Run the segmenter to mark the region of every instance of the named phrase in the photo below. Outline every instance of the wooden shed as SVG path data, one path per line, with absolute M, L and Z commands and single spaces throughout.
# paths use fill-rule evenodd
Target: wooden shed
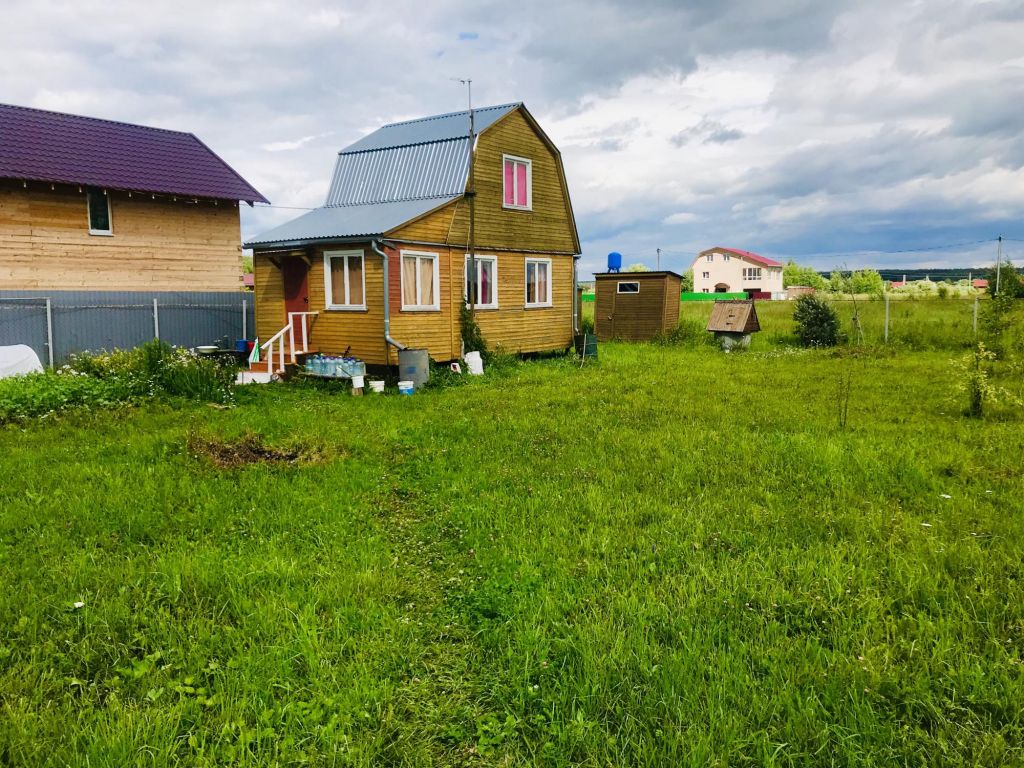
M 651 272 L 601 273 L 595 275 L 595 332 L 600 341 L 616 339 L 635 341 L 649 340 L 660 333 L 671 331 L 678 325 L 680 307 L 681 275 L 670 271 Z

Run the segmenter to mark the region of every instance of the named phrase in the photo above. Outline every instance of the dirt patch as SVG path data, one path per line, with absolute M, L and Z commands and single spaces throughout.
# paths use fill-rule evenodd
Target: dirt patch
M 294 442 L 284 446 L 276 447 L 267 445 L 262 435 L 248 431 L 236 440 L 224 440 L 212 436 L 190 433 L 187 440 L 187 450 L 194 457 L 208 460 L 219 468 L 231 469 L 253 464 L 292 465 L 318 463 L 327 459 L 327 453 L 322 446 L 305 442 Z

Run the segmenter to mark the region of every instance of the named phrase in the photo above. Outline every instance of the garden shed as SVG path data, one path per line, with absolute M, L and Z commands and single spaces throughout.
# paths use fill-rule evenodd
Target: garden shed
M 677 273 L 669 271 L 610 273 L 595 274 L 595 333 L 600 341 L 615 339 L 634 341 L 648 340 L 659 334 L 669 332 L 677 326 L 679 318 L 682 277 Z

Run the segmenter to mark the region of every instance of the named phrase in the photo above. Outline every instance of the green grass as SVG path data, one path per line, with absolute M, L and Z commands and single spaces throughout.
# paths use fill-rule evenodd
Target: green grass
M 410 397 L 353 397 L 325 388 L 274 386 L 241 390 L 229 411 L 188 404 L 69 415 L 0 429 L 0 706 L 0 764 L 21 766 L 304 765 L 752 765 L 1009 765 L 1023 762 L 1024 508 L 1020 475 L 1024 438 L 1020 414 L 996 410 L 988 420 L 966 420 L 945 402 L 950 352 L 908 352 L 883 355 L 775 350 L 726 355 L 707 349 L 604 344 L 599 365 L 579 368 L 566 359 L 510 365 L 497 376 Z M 224 469 L 188 449 L 254 434 L 305 459 Z M 853 379 L 848 427 L 837 428 L 836 382 L 847 374 Z
M 889 344 L 896 348 L 916 350 L 967 350 L 974 343 L 973 320 L 974 299 L 925 299 L 893 298 L 890 303 Z M 754 339 L 755 348 L 790 346 L 797 344 L 793 328 L 792 317 L 795 301 L 758 301 L 756 305 L 762 331 Z M 855 302 L 848 299 L 832 299 L 842 321 L 842 330 L 852 339 L 856 339 L 852 322 L 855 307 L 860 314 L 865 344 L 878 345 L 885 343 L 885 303 L 881 300 L 860 299 Z M 697 320 L 706 324 L 714 302 L 680 302 L 680 321 Z M 583 316 L 593 318 L 594 304 L 583 304 Z M 981 307 L 989 301 L 984 299 Z

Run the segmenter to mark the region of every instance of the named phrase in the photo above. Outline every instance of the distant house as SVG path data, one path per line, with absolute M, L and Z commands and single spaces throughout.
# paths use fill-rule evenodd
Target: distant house
M 700 252 L 692 264 L 694 279 L 694 291 L 700 293 L 744 293 L 756 297 L 783 297 L 783 263 L 743 250 L 717 246 Z
M 174 291 L 238 291 L 242 285 L 239 204 L 268 201 L 193 134 L 16 106 L 0 105 L 0 289 Z
M 470 113 L 458 112 L 385 125 L 339 152 L 325 205 L 248 241 L 254 253 L 256 321 L 261 340 L 309 338 L 290 353 L 313 349 L 329 354 L 348 352 L 371 364 L 394 363 L 398 348 L 421 348 L 437 361 L 453 360 L 461 355 L 460 309 L 475 284 L 475 317 L 488 343 L 516 353 L 563 349 L 571 344 L 577 321 L 575 305 L 576 259 L 581 250 L 559 151 L 521 102 L 475 110 L 475 214 L 472 240 L 475 251 L 475 272 L 470 266 Z
M 989 282 L 987 279 L 972 279 L 972 288 L 983 292 L 988 290 Z

